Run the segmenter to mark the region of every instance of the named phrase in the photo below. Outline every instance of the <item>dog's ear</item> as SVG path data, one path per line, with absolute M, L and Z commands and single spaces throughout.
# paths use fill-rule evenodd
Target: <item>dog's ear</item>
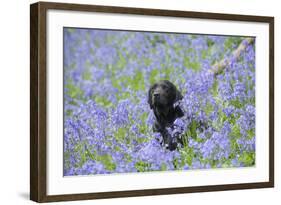
M 175 108 L 175 112 L 177 116 L 177 117 L 181 117 L 184 116 L 184 113 L 178 104 Z M 178 102 L 178 101 L 183 99 L 183 97 L 181 93 L 177 90 L 176 91 L 176 95 L 175 102 L 174 103 Z
M 162 81 L 166 83 L 165 84 L 169 86 L 170 90 L 171 88 L 173 92 L 173 103 L 174 103 L 182 99 L 183 97 L 179 90 L 177 88 L 174 84 L 167 80 Z
M 151 86 L 148 92 L 148 105 L 149 103 L 151 110 L 153 106 L 152 103 L 152 95 L 153 87 Z

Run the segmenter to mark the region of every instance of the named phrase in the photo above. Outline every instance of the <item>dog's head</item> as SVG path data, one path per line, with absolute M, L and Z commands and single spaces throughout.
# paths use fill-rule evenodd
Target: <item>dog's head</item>
M 151 86 L 148 92 L 148 102 L 150 106 L 151 110 L 152 109 L 155 107 L 168 107 L 173 106 L 174 103 L 182 99 L 183 97 L 181 93 L 179 92 L 174 84 L 167 80 L 164 80 L 160 81 Z

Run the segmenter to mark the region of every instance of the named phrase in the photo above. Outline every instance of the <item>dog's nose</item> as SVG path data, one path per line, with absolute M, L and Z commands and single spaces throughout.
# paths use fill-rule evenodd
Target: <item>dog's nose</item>
M 161 97 L 160 96 L 160 94 L 158 93 L 154 93 L 154 97 L 157 98 Z

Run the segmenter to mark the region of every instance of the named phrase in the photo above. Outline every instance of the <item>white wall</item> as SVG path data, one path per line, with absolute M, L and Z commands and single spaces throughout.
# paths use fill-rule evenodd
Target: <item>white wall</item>
M 17 0 L 2 1 L 0 9 L 0 21 L 1 25 L 0 38 L 0 67 L 1 71 L 0 78 L 0 132 L 0 194 L 0 204 L 31 204 L 32 202 L 28 200 L 29 196 L 29 3 L 35 1 Z M 281 192 L 280 163 L 280 126 L 281 119 L 280 102 L 281 98 L 279 89 L 281 85 L 280 72 L 280 56 L 281 16 L 280 7 L 277 0 L 194 0 L 154 0 L 93 0 L 71 1 L 59 0 L 62 2 L 69 2 L 123 6 L 186 10 L 215 12 L 275 16 L 275 128 L 275 143 L 276 187 L 272 189 L 246 190 L 218 192 L 177 195 L 115 199 L 110 199 L 94 201 L 72 202 L 70 204 L 89 204 L 95 203 L 100 205 L 105 204 L 146 204 L 152 202 L 155 204 L 173 204 L 177 203 L 182 204 L 233 204 L 260 203 L 277 204 L 277 199 L 280 199 Z

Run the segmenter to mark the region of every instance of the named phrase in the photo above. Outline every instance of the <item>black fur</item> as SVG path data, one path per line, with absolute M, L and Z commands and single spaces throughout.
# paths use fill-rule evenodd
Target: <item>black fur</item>
M 163 138 L 163 144 L 171 151 L 176 149 L 178 142 L 183 143 L 179 139 L 171 137 L 166 128 L 171 127 L 176 119 L 182 117 L 184 114 L 182 110 L 179 106 L 174 106 L 175 103 L 183 98 L 182 94 L 178 90 L 174 84 L 167 80 L 163 80 L 158 82 L 151 86 L 148 92 L 148 102 L 150 107 L 153 111 L 156 118 L 156 121 L 152 129 L 156 132 L 160 132 Z

